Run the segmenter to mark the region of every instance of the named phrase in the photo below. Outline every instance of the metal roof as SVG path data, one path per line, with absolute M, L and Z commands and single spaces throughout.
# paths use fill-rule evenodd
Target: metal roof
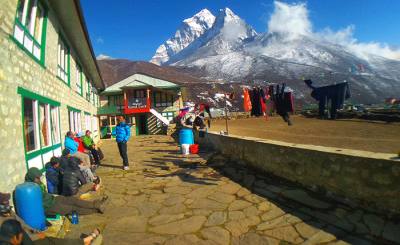
M 152 77 L 147 75 L 136 73 L 120 81 L 106 88 L 102 94 L 108 94 L 122 92 L 123 87 L 124 88 L 130 88 L 151 87 L 163 89 L 172 88 L 177 88 L 181 87 L 177 84 L 164 80 Z

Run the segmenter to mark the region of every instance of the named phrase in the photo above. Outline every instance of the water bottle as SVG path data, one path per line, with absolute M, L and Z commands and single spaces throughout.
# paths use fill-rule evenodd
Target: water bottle
M 71 217 L 71 223 L 74 224 L 79 224 L 79 217 L 77 212 L 75 211 L 73 211 Z

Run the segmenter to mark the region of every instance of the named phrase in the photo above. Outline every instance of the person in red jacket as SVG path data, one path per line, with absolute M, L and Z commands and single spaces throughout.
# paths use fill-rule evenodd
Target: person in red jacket
M 83 153 L 87 153 L 84 146 L 82 139 L 81 139 L 83 135 L 82 132 L 78 132 L 76 135 L 75 139 L 74 137 L 74 141 L 75 141 L 79 144 L 78 147 L 78 151 Z

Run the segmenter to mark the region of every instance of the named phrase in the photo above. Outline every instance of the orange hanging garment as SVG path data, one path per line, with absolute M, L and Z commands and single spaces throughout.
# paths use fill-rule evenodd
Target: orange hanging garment
M 244 111 L 247 112 L 251 111 L 252 107 L 252 106 L 249 93 L 247 89 L 245 88 L 243 89 L 244 101 Z

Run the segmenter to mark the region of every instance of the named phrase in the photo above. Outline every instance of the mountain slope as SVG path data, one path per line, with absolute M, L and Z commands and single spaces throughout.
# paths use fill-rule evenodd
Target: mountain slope
M 159 46 L 150 62 L 157 64 L 162 64 L 166 62 L 173 56 L 189 45 L 206 31 L 211 28 L 215 20 L 215 16 L 207 9 L 203 9 L 192 17 L 184 20 L 181 25 L 181 26 L 176 32 L 174 36 L 166 41 L 165 43 Z
M 328 37 L 317 35 L 311 32 L 310 27 L 306 25 L 302 31 L 294 30 L 284 25 L 280 28 L 274 28 L 270 25 L 270 32 L 257 34 L 253 29 L 229 9 L 225 8 L 219 12 L 212 27 L 205 32 L 186 47 L 169 58 L 165 64 L 171 65 L 181 69 L 188 69 L 197 71 L 197 75 L 210 80 L 241 82 L 248 81 L 248 86 L 265 81 L 277 83 L 286 82 L 291 88 L 295 89 L 295 96 L 299 99 L 311 101 L 309 95 L 310 91 L 301 80 L 302 77 L 313 79 L 318 86 L 345 81 L 349 81 L 351 89 L 353 93 L 352 100 L 359 103 L 373 103 L 382 101 L 385 97 L 397 97 L 400 92 L 400 61 L 385 58 L 373 53 L 361 54 L 345 44 L 334 42 Z
M 189 45 L 178 53 L 170 58 L 166 64 L 172 64 L 179 65 L 179 61 L 188 60 L 187 63 L 194 56 L 196 60 L 200 57 L 207 57 L 212 55 L 216 55 L 233 51 L 241 47 L 244 43 L 258 35 L 256 31 L 238 16 L 231 11 L 228 7 L 220 10 L 212 27 L 201 36 L 195 40 Z

